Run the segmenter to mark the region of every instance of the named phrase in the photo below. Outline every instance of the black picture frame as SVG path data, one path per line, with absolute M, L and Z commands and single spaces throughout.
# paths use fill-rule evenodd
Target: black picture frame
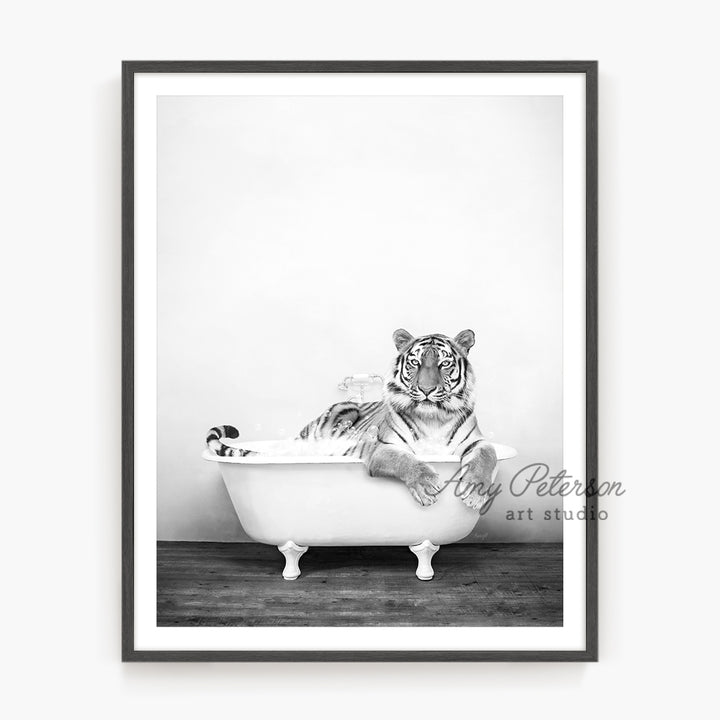
M 476 651 L 157 651 L 135 650 L 134 643 L 134 82 L 136 74 L 146 73 L 572 73 L 585 75 L 586 108 L 586 477 L 590 482 L 598 479 L 598 338 L 598 267 L 597 254 L 598 232 L 598 62 L 593 61 L 125 61 L 122 65 L 122 661 L 286 662 L 291 661 L 373 662 L 500 661 L 586 662 L 598 660 L 598 540 L 597 495 L 587 493 L 586 548 L 586 650 Z

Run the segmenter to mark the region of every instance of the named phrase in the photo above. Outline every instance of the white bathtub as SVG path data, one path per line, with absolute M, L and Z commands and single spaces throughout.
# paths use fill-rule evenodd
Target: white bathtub
M 393 479 L 369 477 L 361 460 L 339 456 L 274 457 L 265 454 L 242 457 L 219 457 L 205 450 L 203 459 L 217 462 L 235 510 L 246 533 L 255 541 L 278 546 L 287 561 L 282 576 L 290 581 L 300 575 L 299 558 L 311 546 L 368 546 L 373 545 L 408 546 L 418 557 L 417 577 L 425 581 L 433 578 L 431 559 L 441 545 L 459 541 L 472 531 L 480 517 L 478 512 L 467 508 L 454 492 L 456 486 L 453 482 L 445 486 L 432 506 L 422 507 L 413 499 L 403 483 Z M 447 482 L 459 468 L 459 458 L 455 456 L 420 456 L 435 468 L 441 480 Z M 500 463 L 516 455 L 514 448 L 493 443 Z M 275 444 L 264 442 L 243 442 L 241 447 L 262 452 Z

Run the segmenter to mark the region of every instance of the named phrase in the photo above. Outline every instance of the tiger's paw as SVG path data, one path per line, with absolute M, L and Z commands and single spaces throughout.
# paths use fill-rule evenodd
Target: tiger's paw
M 441 489 L 441 485 L 438 473 L 429 465 L 425 463 L 420 463 L 413 468 L 410 475 L 405 482 L 412 496 L 417 502 L 423 506 L 429 506 L 436 502 L 437 496 Z
M 489 498 L 488 494 L 479 492 L 478 487 L 474 487 L 462 495 L 462 500 L 465 505 L 471 509 L 479 511 L 488 500 Z

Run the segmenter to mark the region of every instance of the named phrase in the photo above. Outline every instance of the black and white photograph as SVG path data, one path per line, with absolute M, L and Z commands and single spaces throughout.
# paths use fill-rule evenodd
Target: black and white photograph
M 693 0 L 683 3 L 373 0 L 363 2 L 210 0 L 199 4 L 166 0 L 40 1 L 3 5 L 0 194 L 2 350 L 2 507 L 3 715 L 14 720 L 202 720 L 237 716 L 263 720 L 437 720 L 454 714 L 532 720 L 616 720 L 640 711 L 649 717 L 706 718 L 715 706 L 716 554 L 720 486 L 715 480 L 720 353 L 716 327 L 720 299 L 717 200 L 720 194 L 716 52 L 720 5 Z
M 596 479 L 584 450 L 593 446 L 592 363 L 586 365 L 593 310 L 594 227 L 587 222 L 586 198 L 594 208 L 593 139 L 586 135 L 595 75 L 594 63 L 570 63 L 530 78 L 505 67 L 504 85 L 480 62 L 454 75 L 452 64 L 414 69 L 399 64 L 330 73 L 296 64 L 293 75 L 270 63 L 262 74 L 241 63 L 206 78 L 128 63 L 125 76 L 135 102 L 134 213 L 134 290 L 134 296 L 135 610 L 134 651 L 422 652 L 565 651 L 574 659 L 592 656 L 592 566 L 593 500 L 585 490 Z
M 535 521 L 505 521 L 506 512 L 526 507 L 528 498 L 494 497 L 493 491 L 532 461 L 562 467 L 562 99 L 557 97 L 370 97 L 160 97 L 158 103 L 158 625 L 562 625 L 562 521 L 543 519 L 545 507 L 535 503 Z

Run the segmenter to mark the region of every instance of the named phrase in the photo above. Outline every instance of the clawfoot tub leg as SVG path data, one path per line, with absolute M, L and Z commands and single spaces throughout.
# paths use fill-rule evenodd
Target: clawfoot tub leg
M 293 580 L 300 576 L 301 572 L 299 568 L 299 558 L 308 550 L 308 546 L 300 546 L 292 541 L 289 541 L 278 547 L 279 551 L 285 556 L 286 563 L 283 572 L 283 578 L 286 580 Z
M 421 580 L 431 580 L 435 574 L 431 564 L 432 557 L 439 550 L 439 546 L 434 544 L 430 540 L 425 540 L 417 545 L 409 546 L 409 549 L 418 557 L 418 565 L 416 573 L 417 577 Z

